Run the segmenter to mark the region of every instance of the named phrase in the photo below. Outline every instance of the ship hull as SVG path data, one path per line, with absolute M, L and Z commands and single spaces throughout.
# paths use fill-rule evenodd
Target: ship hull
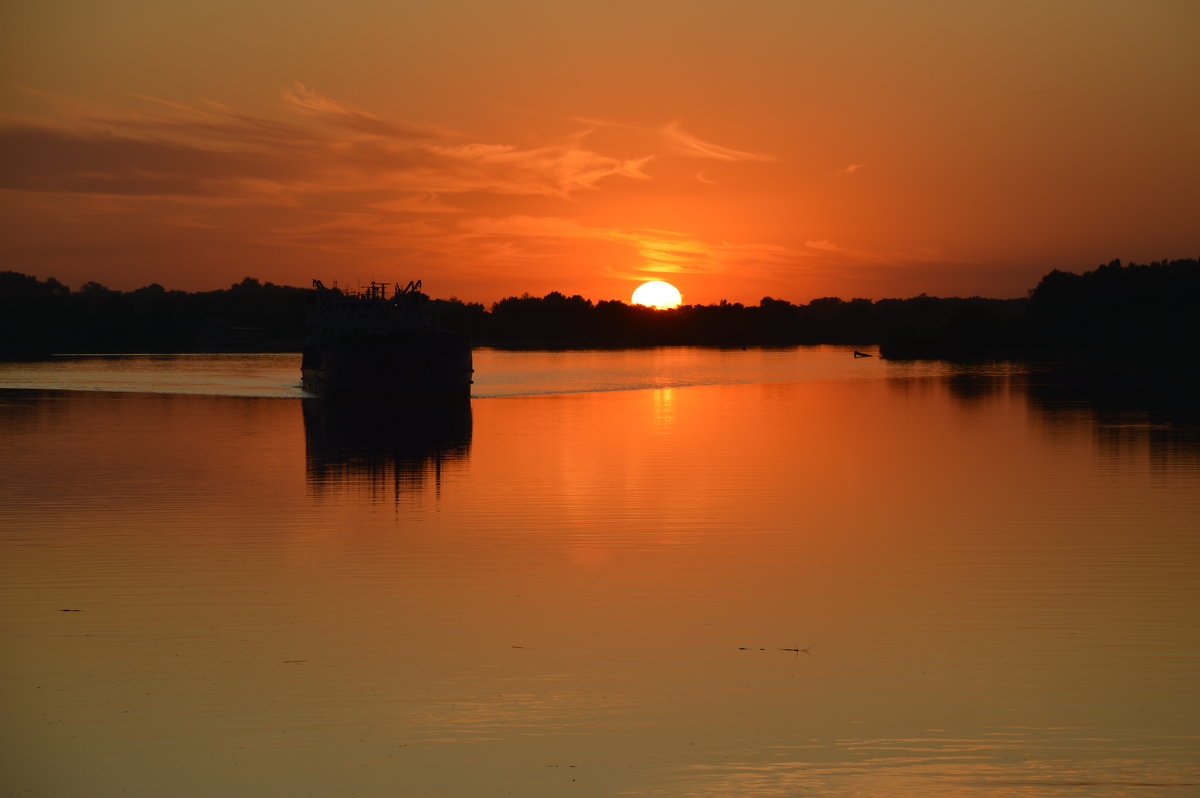
M 437 332 L 397 332 L 383 335 L 344 335 L 331 342 L 306 346 L 301 369 L 303 389 L 313 394 L 329 397 L 350 397 L 421 402 L 469 399 L 473 373 L 471 348 L 461 336 Z

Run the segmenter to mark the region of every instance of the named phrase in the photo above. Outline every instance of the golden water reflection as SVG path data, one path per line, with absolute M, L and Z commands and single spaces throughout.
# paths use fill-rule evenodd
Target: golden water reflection
M 882 795 L 1191 795 L 1197 787 L 1200 653 L 1200 466 L 1183 416 L 1100 407 L 1076 396 L 1042 396 L 1010 374 L 761 383 L 485 399 L 450 417 L 331 415 L 297 401 L 91 394 L 0 396 L 0 527 L 1 685 L 9 714 L 0 731 L 7 783 L 42 794 L 301 795 Z

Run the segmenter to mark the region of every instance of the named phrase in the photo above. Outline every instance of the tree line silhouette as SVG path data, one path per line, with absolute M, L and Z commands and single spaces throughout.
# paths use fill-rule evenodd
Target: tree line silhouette
M 802 305 L 766 296 L 756 306 L 725 302 L 658 310 L 612 301 L 595 302 L 555 291 L 541 297 L 525 295 L 505 298 L 488 307 L 455 299 L 429 301 L 440 326 L 464 334 L 476 346 L 567 348 L 670 345 L 773 346 L 829 343 L 879 347 L 886 357 L 968 359 L 1060 357 L 1067 353 L 1097 356 L 1116 351 L 1151 351 L 1195 358 L 1190 349 L 1200 338 L 1200 261 L 1190 259 L 1124 266 L 1118 260 L 1082 274 L 1053 270 L 1023 299 L 913 297 L 883 300 L 819 298 Z M 56 280 L 0 271 L 0 358 L 27 358 L 59 353 L 297 351 L 302 347 L 309 289 L 262 283 L 250 276 L 226 289 L 202 292 L 167 291 L 159 283 L 123 293 L 90 281 L 74 291 Z
M 225 290 L 198 292 L 168 291 L 157 283 L 123 293 L 89 281 L 75 291 L 52 278 L 42 281 L 19 272 L 0 272 L 0 358 L 36 357 L 56 353 L 132 353 L 254 351 L 297 351 L 302 343 L 307 289 L 265 284 L 249 277 Z

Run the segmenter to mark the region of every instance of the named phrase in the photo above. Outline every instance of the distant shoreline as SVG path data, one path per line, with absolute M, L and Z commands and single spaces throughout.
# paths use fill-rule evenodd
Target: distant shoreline
M 475 347 L 552 350 L 639 348 L 660 346 L 775 347 L 823 344 L 874 347 L 888 360 L 1048 360 L 1092 369 L 1116 363 L 1128 370 L 1176 369 L 1198 361 L 1194 346 L 1200 337 L 1200 261 L 1193 259 L 1124 266 L 1118 260 L 1081 274 L 1051 270 L 1024 299 L 914 297 L 882 300 L 819 298 L 802 305 L 765 296 L 757 306 L 727 303 L 659 310 L 612 301 L 597 302 L 559 293 L 505 298 L 486 308 L 482 304 L 432 298 L 428 306 L 439 327 L 463 335 Z M 312 289 L 273 285 L 248 278 L 224 290 L 194 293 L 168 291 L 156 284 L 126 293 L 90 282 L 75 292 L 53 279 L 42 280 L 15 272 L 0 272 L 0 361 L 30 360 L 71 352 L 103 354 L 272 353 L 300 351 L 304 342 L 306 309 Z

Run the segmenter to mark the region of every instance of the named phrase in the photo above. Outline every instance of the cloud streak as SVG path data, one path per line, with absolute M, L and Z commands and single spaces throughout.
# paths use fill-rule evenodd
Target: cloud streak
M 674 122 L 660 129 L 660 133 L 663 137 L 677 153 L 690 157 L 732 162 L 743 161 L 771 161 L 776 159 L 772 156 L 764 154 L 741 151 L 706 141 L 681 129 L 678 122 Z
M 732 162 L 747 161 L 776 161 L 776 157 L 772 155 L 739 150 L 710 142 L 683 130 L 679 122 L 675 121 L 659 128 L 649 128 L 616 121 L 586 117 L 573 117 L 574 121 L 596 128 L 602 127 L 655 133 L 667 144 L 670 150 L 676 154 L 688 157 Z
M 425 150 L 436 159 L 430 166 L 436 168 L 438 172 L 425 172 L 422 177 L 429 183 L 441 183 L 435 190 L 445 192 L 485 191 L 506 194 L 531 194 L 568 197 L 575 191 L 596 189 L 601 181 L 612 176 L 644 180 L 650 179 L 643 169 L 654 156 L 646 156 L 635 159 L 620 159 L 600 154 L 581 145 L 582 136 L 575 136 L 560 144 L 532 149 L 521 149 L 515 146 L 474 144 L 451 146 L 429 146 Z
M 444 138 L 452 134 L 436 128 L 413 124 L 387 121 L 374 114 L 310 90 L 303 84 L 297 81 L 283 93 L 284 103 L 293 109 L 333 125 L 366 134 L 393 138 L 422 140 Z
M 0 173 L 0 187 L 12 190 L 169 198 L 181 201 L 241 200 L 247 196 L 246 187 L 274 183 L 274 190 L 250 192 L 265 199 L 350 192 L 383 194 L 375 202 L 394 201 L 393 212 L 404 212 L 403 197 L 415 195 L 479 194 L 569 197 L 575 192 L 596 190 L 608 179 L 649 180 L 645 168 L 654 155 L 624 158 L 603 154 L 585 144 L 586 132 L 543 146 L 527 148 L 505 143 L 464 143 L 459 135 L 435 127 L 393 122 L 316 93 L 298 83 L 284 92 L 285 105 L 300 117 L 293 121 L 281 121 L 243 113 L 214 102 L 191 105 L 150 97 L 138 97 L 153 107 L 149 110 L 88 116 L 70 125 L 34 124 L 25 118 L 0 129 L 0 140 L 8 154 Z M 313 127 L 306 119 L 315 119 L 323 127 Z M 407 210 L 429 213 L 429 207 Z
M 190 198 L 204 202 L 245 200 L 249 194 L 262 200 L 275 193 L 290 171 L 286 159 L 266 154 L 254 154 L 199 148 L 183 142 L 152 141 L 108 135 L 77 135 L 49 128 L 17 126 L 0 129 L 0 149 L 6 154 L 0 165 L 0 188 L 12 191 L 154 198 Z
M 281 93 L 280 118 L 248 113 L 208 99 L 189 104 L 141 94 L 132 109 L 75 108 L 75 116 L 0 118 L 0 191 L 25 197 L 25 207 L 126 215 L 130 227 L 207 231 L 225 246 L 267 247 L 309 253 L 338 253 L 361 263 L 413 259 L 470 274 L 522 265 L 545 271 L 586 262 L 591 275 L 706 275 L 787 268 L 813 253 L 770 244 L 735 243 L 678 232 L 625 225 L 607 227 L 570 218 L 582 212 L 579 198 L 609 191 L 634 192 L 653 181 L 659 161 L 697 159 L 730 163 L 769 160 L 770 156 L 724 147 L 685 132 L 676 122 L 661 128 L 622 127 L 635 132 L 616 153 L 597 130 L 617 124 L 597 122 L 577 132 L 531 146 L 517 142 L 483 141 L 435 126 L 392 120 L 295 83 Z M 715 182 L 701 170 L 663 169 L 692 185 Z
M 502 218 L 480 218 L 463 221 L 457 228 L 461 236 L 459 243 L 469 248 L 475 241 L 505 239 L 516 242 L 520 250 L 532 253 L 543 248 L 545 243 L 556 244 L 567 241 L 599 241 L 634 251 L 636 272 L 662 274 L 719 274 L 750 269 L 766 273 L 778 267 L 794 266 L 812 253 L 773 244 L 708 241 L 687 233 L 642 228 L 632 229 L 593 227 L 568 219 L 553 217 L 514 216 Z

